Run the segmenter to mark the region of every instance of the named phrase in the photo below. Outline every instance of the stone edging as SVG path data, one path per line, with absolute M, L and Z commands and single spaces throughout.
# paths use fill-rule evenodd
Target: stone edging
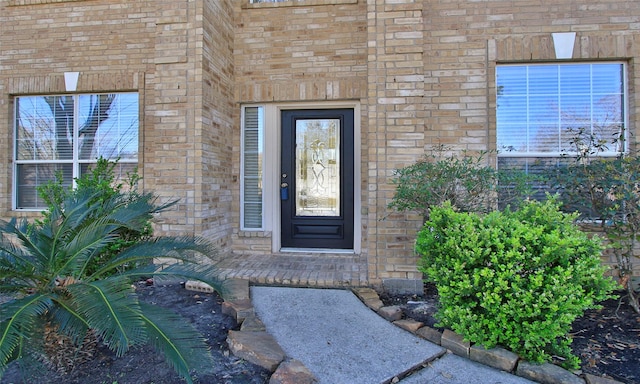
M 377 292 L 371 288 L 352 288 L 353 293 L 368 307 L 387 320 L 400 327 L 422 338 L 439 345 L 457 355 L 497 369 L 505 371 L 530 380 L 545 384 L 565 383 L 588 384 L 623 384 L 614 380 L 588 374 L 578 375 L 551 363 L 535 364 L 523 360 L 516 354 L 503 348 L 486 349 L 479 345 L 472 345 L 461 336 L 449 330 L 441 332 L 414 320 L 402 320 L 402 309 L 398 306 L 389 306 L 385 307 Z
M 564 383 L 573 384 L 624 384 L 614 380 L 587 374 L 579 376 L 554 364 L 533 364 L 521 359 L 514 353 L 500 347 L 487 350 L 483 346 L 472 345 L 461 336 L 449 330 L 441 332 L 414 320 L 403 320 L 401 307 L 395 306 L 385 307 L 377 292 L 371 288 L 351 288 L 352 292 L 369 308 L 390 322 L 420 337 L 443 347 L 457 355 L 497 369 L 502 370 L 539 383 L 548 384 Z M 240 326 L 240 331 L 230 330 L 227 339 L 230 351 L 236 356 L 266 369 L 273 373 L 268 384 L 283 384 L 287 383 L 306 384 L 314 384 L 318 382 L 314 376 L 300 361 L 287 357 L 275 339 L 267 333 L 264 325 L 256 315 L 250 297 L 249 281 L 240 279 L 225 280 L 222 295 L 222 313 L 233 317 Z M 203 283 L 190 281 L 185 284 L 186 289 L 203 292 L 213 292 L 213 288 Z
M 288 383 L 305 384 L 314 384 L 318 382 L 314 376 L 300 361 L 287 357 L 275 339 L 269 334 L 261 320 L 256 315 L 250 297 L 249 281 L 240 279 L 224 280 L 221 295 L 223 299 L 222 313 L 233 317 L 240 326 L 240 331 L 229 330 L 227 341 L 230 352 L 237 357 L 267 369 L 272 373 L 268 384 L 284 384 Z M 185 285 L 186 289 L 203 292 L 213 292 L 213 288 L 206 284 L 200 282 L 188 281 Z

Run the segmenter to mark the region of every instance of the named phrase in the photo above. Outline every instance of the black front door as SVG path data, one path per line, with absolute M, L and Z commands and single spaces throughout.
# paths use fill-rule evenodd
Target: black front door
M 283 248 L 353 249 L 354 220 L 354 113 L 352 109 L 338 109 L 334 110 L 294 110 L 282 112 L 282 145 L 280 185 L 281 215 L 281 244 Z

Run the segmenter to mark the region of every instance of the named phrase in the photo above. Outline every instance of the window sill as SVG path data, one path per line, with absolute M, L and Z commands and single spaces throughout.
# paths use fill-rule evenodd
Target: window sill
M 269 231 L 254 231 L 242 230 L 238 232 L 238 237 L 241 238 L 270 238 L 273 234 Z
M 276 2 L 248 3 L 244 3 L 242 6 L 242 9 L 253 9 L 272 8 L 291 7 L 314 6 L 326 5 L 347 4 L 357 4 L 359 0 L 288 0 L 290 1 Z

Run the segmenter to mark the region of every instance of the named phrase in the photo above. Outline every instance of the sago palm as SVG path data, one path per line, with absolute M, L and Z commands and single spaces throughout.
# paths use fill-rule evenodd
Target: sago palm
M 98 188 L 86 188 L 79 192 L 69 195 L 58 208 L 49 212 L 49 219 L 35 224 L 22 220 L 0 221 L 0 292 L 14 299 L 0 306 L 0 376 L 8 363 L 36 353 L 42 347 L 45 328 L 52 329 L 69 338 L 77 345 L 81 344 L 87 334 L 95 334 L 99 340 L 120 356 L 136 345 L 150 344 L 163 354 L 170 365 L 188 382 L 192 381 L 191 375 L 194 370 L 204 370 L 211 365 L 211 356 L 201 335 L 178 315 L 139 301 L 131 282 L 143 276 L 165 277 L 174 276 L 199 280 L 218 288 L 214 266 L 197 264 L 196 259 L 212 255 L 214 251 L 207 242 L 196 238 L 180 238 L 158 237 L 136 243 L 96 265 L 95 261 L 115 242 L 123 231 L 142 231 L 154 213 L 167 207 L 156 205 L 152 195 L 141 195 L 132 200 L 117 194 L 106 199 L 98 199 Z M 159 267 L 152 262 L 157 257 L 169 257 L 177 262 L 171 265 Z

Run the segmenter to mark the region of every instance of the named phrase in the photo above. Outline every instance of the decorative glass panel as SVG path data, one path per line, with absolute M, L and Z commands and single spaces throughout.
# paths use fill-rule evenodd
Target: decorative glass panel
M 296 121 L 295 133 L 296 137 L 296 186 L 295 190 L 296 208 L 296 216 L 340 216 L 340 160 L 339 156 L 340 142 L 340 119 L 305 119 Z

